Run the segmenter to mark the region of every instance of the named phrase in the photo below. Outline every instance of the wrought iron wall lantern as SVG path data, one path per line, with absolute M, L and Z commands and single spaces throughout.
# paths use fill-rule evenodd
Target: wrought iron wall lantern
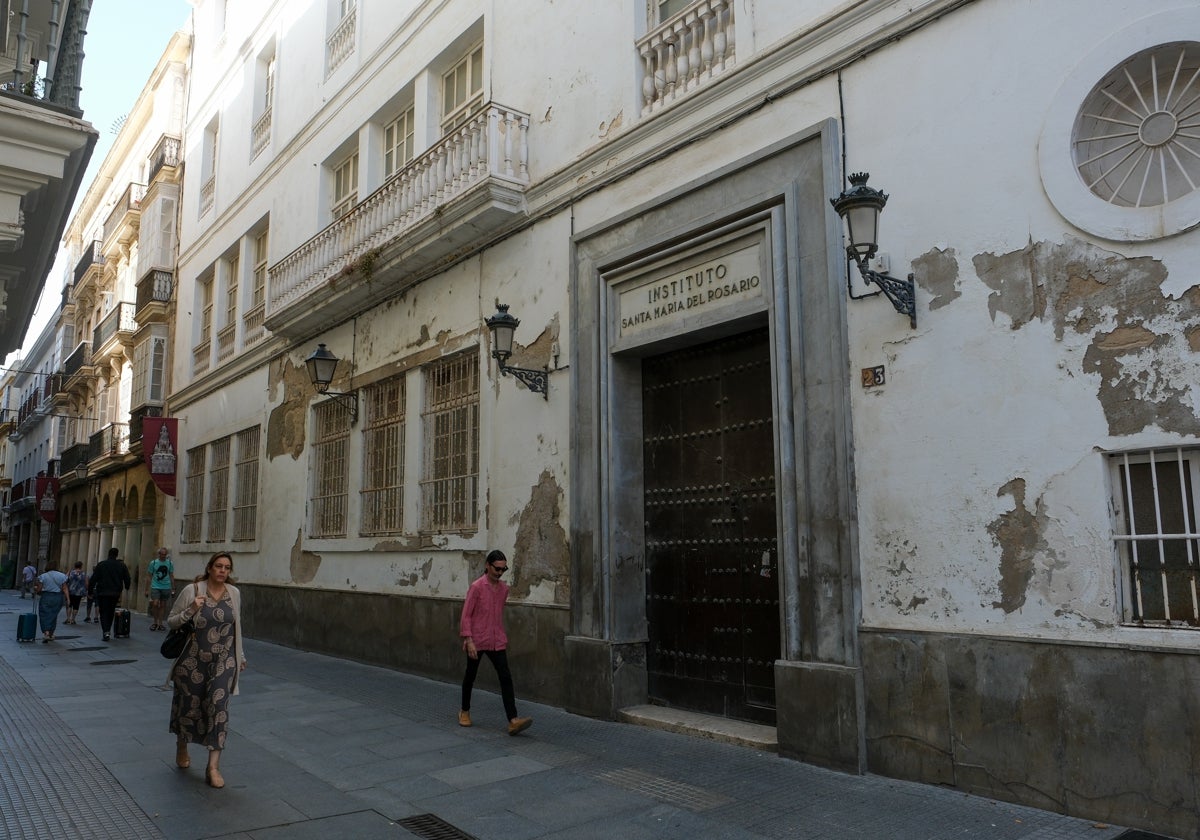
M 848 238 L 847 251 L 849 258 L 854 261 L 864 281 L 868 286 L 874 282 L 892 303 L 896 311 L 909 316 L 911 327 L 915 329 L 917 324 L 914 275 L 910 273 L 906 281 L 871 269 L 868 265 L 878 250 L 878 228 L 879 216 L 888 199 L 888 195 L 867 186 L 868 172 L 850 174 L 851 187 L 830 201 L 834 209 L 845 222 Z
M 86 481 L 91 490 L 91 495 L 95 496 L 99 496 L 103 475 L 91 471 L 89 462 L 86 460 L 81 460 L 72 471 L 77 482 L 81 484 Z
M 358 413 L 357 392 L 336 392 L 328 390 L 340 359 L 327 349 L 325 343 L 319 343 L 318 347 L 305 361 L 310 380 L 317 392 L 326 396 L 345 408 L 350 416 L 351 425 L 356 424 Z
M 542 394 L 544 399 L 548 401 L 548 367 L 540 370 L 508 366 L 507 361 L 511 356 L 515 329 L 520 323 L 518 319 L 509 313 L 509 304 L 497 304 L 497 313 L 485 320 L 485 324 L 491 332 L 493 345 L 491 355 L 497 360 L 500 372 L 504 375 L 512 375 L 524 384 L 532 392 Z

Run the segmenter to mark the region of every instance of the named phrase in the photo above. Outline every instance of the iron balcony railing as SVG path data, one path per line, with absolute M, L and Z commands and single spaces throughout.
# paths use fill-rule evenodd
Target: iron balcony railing
M 89 459 L 90 443 L 77 443 L 64 449 L 59 458 L 60 475 L 71 477 L 79 463 L 86 463 Z
M 73 285 L 78 283 L 92 266 L 102 266 L 105 260 L 102 250 L 102 243 L 98 240 L 94 240 L 85 249 L 83 254 L 75 268 L 73 276 Z
M 173 272 L 160 269 L 151 269 L 137 282 L 136 310 L 139 311 L 152 302 L 168 302 L 173 288 Z
M 146 185 L 138 183 L 129 183 L 106 220 L 103 227 L 103 240 L 108 241 L 113 234 L 121 227 L 127 214 L 140 212 L 140 203 L 145 193 Z
M 131 302 L 121 302 L 107 315 L 93 331 L 92 347 L 96 348 L 96 352 L 101 352 L 107 343 L 117 335 L 118 331 L 125 332 L 133 332 L 138 328 L 134 319 L 135 304 Z
M 128 451 L 128 424 L 122 423 L 111 423 L 89 437 L 89 461 L 104 457 L 109 457 L 123 454 Z
M 168 135 L 163 135 L 152 151 L 149 157 L 149 168 L 148 181 L 153 182 L 156 176 L 163 167 L 175 167 L 179 166 L 180 138 Z
M 71 376 L 78 372 L 83 367 L 90 364 L 92 342 L 84 341 L 79 344 L 68 357 L 64 365 L 63 373 L 67 376 Z

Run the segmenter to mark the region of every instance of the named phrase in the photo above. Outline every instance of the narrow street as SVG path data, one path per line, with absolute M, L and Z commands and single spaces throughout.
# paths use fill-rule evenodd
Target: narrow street
M 0 835 L 13 840 L 135 838 L 274 840 L 305 838 L 623 838 L 802 838 L 1052 840 L 1113 840 L 1124 830 L 919 784 L 830 772 L 752 749 L 630 725 L 594 720 L 528 702 L 519 705 L 535 724 L 519 737 L 507 737 L 498 697 L 477 689 L 471 729 L 457 726 L 458 686 L 253 641 L 247 642 L 248 669 L 231 710 L 231 734 L 222 765 L 228 787 L 218 791 L 205 786 L 200 748 L 193 747 L 191 769 L 175 769 L 173 737 L 166 731 L 171 694 L 164 685 L 168 664 L 156 651 L 165 634 L 148 632 L 148 619 L 135 615 L 132 638 L 103 643 L 98 624 L 61 625 L 55 642 L 16 642 L 17 615 L 31 608 L 12 591 L 0 592 L 0 703 Z

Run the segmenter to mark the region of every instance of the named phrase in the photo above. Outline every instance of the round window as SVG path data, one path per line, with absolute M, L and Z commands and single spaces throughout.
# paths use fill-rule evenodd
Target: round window
M 1193 5 L 1136 19 L 1091 50 L 1066 75 L 1049 108 L 1038 147 L 1039 169 L 1047 197 L 1066 220 L 1087 233 L 1116 241 L 1143 241 L 1172 236 L 1200 225 L 1200 41 L 1178 39 L 1181 32 L 1200 32 L 1200 5 Z
M 1134 55 L 1108 73 L 1085 100 L 1076 119 L 1072 149 L 1075 165 L 1087 188 L 1103 200 L 1122 207 L 1151 207 L 1166 204 L 1194 192 L 1200 184 L 1200 43 L 1178 42 L 1160 45 Z

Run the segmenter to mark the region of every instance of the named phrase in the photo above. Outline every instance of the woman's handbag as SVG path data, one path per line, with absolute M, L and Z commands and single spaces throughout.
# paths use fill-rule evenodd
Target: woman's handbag
M 191 619 L 177 628 L 170 630 L 160 647 L 160 653 L 164 658 L 177 659 L 184 651 L 194 631 L 194 623 Z

